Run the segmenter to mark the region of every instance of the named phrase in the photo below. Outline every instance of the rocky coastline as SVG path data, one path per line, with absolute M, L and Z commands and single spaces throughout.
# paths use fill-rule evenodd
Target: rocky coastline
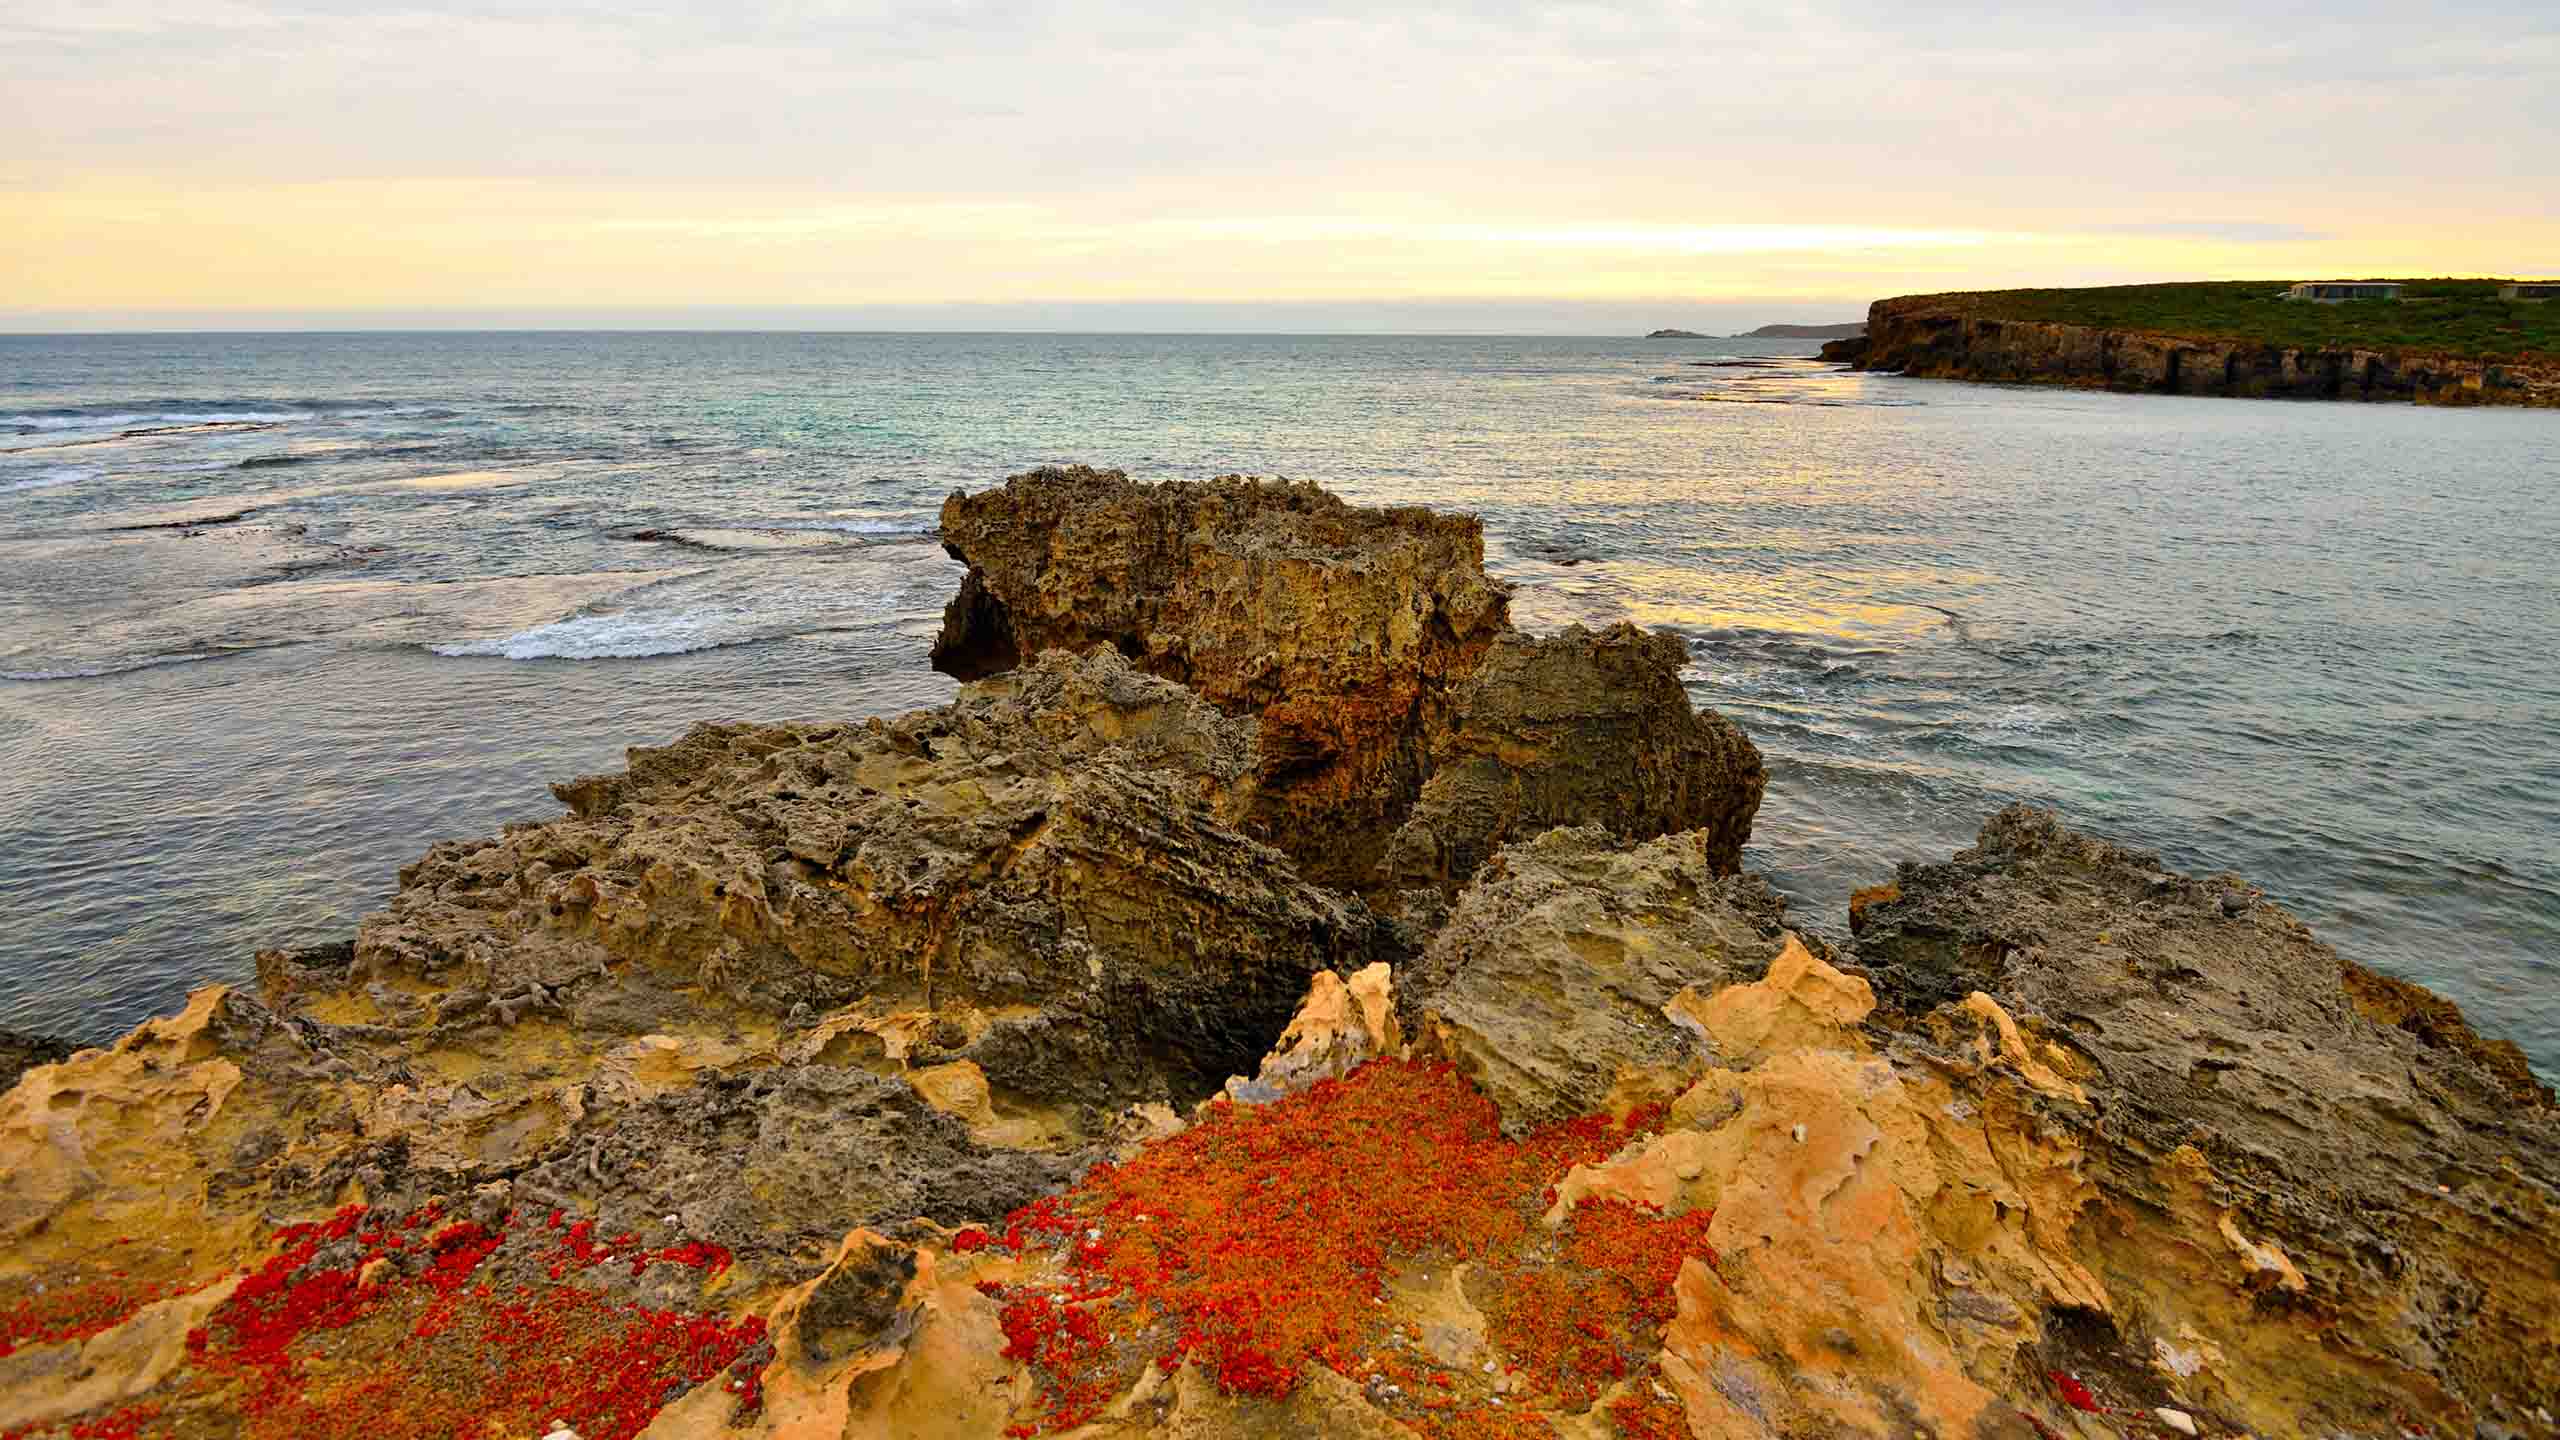
M 2480 1036 L 2441 998 L 2345 960 L 2236 876 L 2195 879 L 2024 806 L 1988 818 L 1974 846 L 1861 891 L 1843 945 L 1806 937 L 1742 857 L 1766 778 L 1750 738 L 1685 695 L 1679 639 L 1630 627 L 1521 634 L 1470 516 L 1356 508 L 1313 486 L 1239 478 L 1153 485 L 1078 467 L 1035 471 L 945 504 L 944 544 L 968 569 L 930 658 L 965 683 L 951 705 L 858 724 L 710 725 L 553 788 L 564 814 L 428 849 L 345 944 L 257 955 L 254 986 L 215 985 L 103 1050 L 26 1048 L 0 1114 L 0 1435 L 16 1440 L 188 1437 L 1099 1437 L 2560 1436 L 2560 1110 L 2513 1046 Z
M 1969 307 L 1962 296 L 1916 296 L 1879 300 L 1871 306 L 1865 336 L 1826 343 L 1820 357 L 1858 369 L 1922 377 L 2205 396 L 2312 399 L 2455 406 L 2560 407 L 2560 364 L 2528 360 L 2494 360 L 2428 351 L 2351 347 L 2290 346 L 1998 317 Z

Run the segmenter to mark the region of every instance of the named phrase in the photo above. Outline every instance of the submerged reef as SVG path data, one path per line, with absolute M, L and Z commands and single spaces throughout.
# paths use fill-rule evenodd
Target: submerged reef
M 1764 775 L 1750 740 L 1681 690 L 1679 641 L 1633 628 L 1519 635 L 1470 518 L 1355 508 L 1310 486 L 1235 480 L 1154 486 L 1082 469 L 1038 471 L 946 507 L 945 542 L 971 566 L 934 657 L 967 680 L 951 705 L 853 725 L 712 725 L 555 788 L 565 814 L 429 850 L 345 944 L 258 955 L 254 987 L 212 985 L 104 1050 L 32 1051 L 0 1109 L 0 1435 L 16 1440 L 182 1437 L 1173 1437 L 2560 1436 L 2560 1112 L 2519 1056 L 2424 990 L 2355 966 L 2237 877 L 2194 879 L 2023 806 L 1990 818 L 1974 847 L 1861 890 L 1843 945 L 1800 936 L 1778 894 L 1739 867 Z

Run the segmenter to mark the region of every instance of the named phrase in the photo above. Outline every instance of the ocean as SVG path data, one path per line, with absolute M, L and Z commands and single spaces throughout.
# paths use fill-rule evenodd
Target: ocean
M 954 689 L 924 658 L 959 570 L 933 538 L 941 498 L 1043 463 L 1085 462 L 1156 480 L 1246 473 L 1316 480 L 1355 500 L 1475 511 L 1526 629 L 1629 619 L 1683 636 L 1692 697 L 1738 720 L 1768 756 L 1771 781 L 1747 860 L 1790 896 L 1803 927 L 1839 934 L 1848 890 L 1961 847 L 2000 804 L 2026 799 L 2195 872 L 2236 871 L 2297 911 L 2346 955 L 2435 988 L 2560 1072 L 2560 415 L 2091 394 L 1841 373 L 1795 342 L 1511 338 L 521 333 L 0 337 L 0 1024 L 97 1042 L 176 1004 L 198 982 L 248 979 L 255 949 L 344 938 L 428 843 L 558 813 L 545 782 L 607 767 L 700 721 L 851 718 L 943 702 Z

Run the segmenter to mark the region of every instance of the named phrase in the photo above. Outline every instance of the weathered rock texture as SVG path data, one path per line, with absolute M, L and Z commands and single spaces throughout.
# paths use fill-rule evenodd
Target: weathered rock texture
M 1255 1065 L 1317 974 L 1398 958 L 1393 931 L 1356 901 L 1307 885 L 1282 856 L 1231 829 L 1255 766 L 1253 728 L 1107 651 L 1055 655 L 967 690 L 953 706 L 855 726 L 701 726 L 673 746 L 632 751 L 629 770 L 558 786 L 570 815 L 431 850 L 351 945 L 260 956 L 263 1000 L 217 986 L 110 1050 L 34 1068 L 0 1103 L 0 1150 L 12 1179 L 0 1209 L 0 1310 L 33 1316 L 1 1345 L 0 1404 L 0 1428 L 84 1408 L 67 1381 L 84 1367 L 74 1328 L 39 1323 L 67 1282 L 102 1286 L 92 1309 L 107 1313 L 194 1289 L 256 1257 L 268 1229 L 349 1203 L 412 1216 L 495 1187 L 497 1211 L 591 1216 L 627 1256 L 710 1245 L 742 1294 L 808 1277 L 852 1227 L 998 1219 L 1115 1145 L 1133 1107 L 1188 1104 Z M 599 1271 L 633 1299 L 673 1306 L 693 1270 Z
M 68 1058 L 74 1047 L 62 1040 L 0 1028 L 0 1091 L 5 1091 L 26 1069 Z
M 1507 628 L 1508 592 L 1483 574 L 1481 525 L 1470 516 L 1356 508 L 1313 486 L 1229 478 L 1204 484 L 1139 485 L 1122 474 L 1080 468 L 1031 471 L 995 490 L 951 497 L 941 515 L 945 547 L 971 567 L 932 653 L 936 667 L 963 677 L 996 672 L 1046 648 L 1116 647 L 1148 672 L 1179 682 L 1228 712 L 1261 717 L 1256 832 L 1297 854 L 1320 879 L 1342 884 L 1363 876 L 1426 773 L 1425 741 L 1444 726 L 1449 691 Z
M 1471 517 L 1353 507 L 1313 486 L 1239 479 L 1150 485 L 1080 467 L 1029 472 L 992 491 L 951 497 L 941 516 L 945 547 L 971 567 L 933 651 L 936 666 L 964 677 L 997 672 L 1047 648 L 1115 647 L 1146 671 L 1182 683 L 1230 713 L 1258 716 L 1260 747 L 1249 826 L 1319 882 L 1388 897 L 1403 889 L 1454 891 L 1502 841 L 1560 823 L 1598 822 L 1637 837 L 1700 827 L 1712 831 L 1718 864 L 1734 869 L 1765 781 L 1757 750 L 1721 716 L 1694 713 L 1677 678 L 1686 653 L 1677 639 L 1623 627 L 1538 640 L 1509 631 L 1506 590 L 1483 572 L 1481 526 Z
M 1896 897 L 1869 906 L 1856 957 L 1891 1003 L 1913 1012 L 1989 991 L 2089 1099 L 2050 1116 L 2082 1151 L 2079 1170 L 2094 1193 L 2076 1248 L 2105 1289 L 2117 1332 L 2163 1354 L 2214 1355 L 2187 1395 L 2244 1427 L 2271 1433 L 2371 1433 L 2390 1422 L 2426 1426 L 2434 1433 L 2548 1433 L 2533 1409 L 2560 1386 L 2560 1115 L 2512 1045 L 2483 1041 L 2445 1001 L 2342 960 L 2291 916 L 2229 877 L 2201 882 L 2164 870 L 2155 857 L 2070 833 L 2048 814 L 2012 807 L 1985 826 L 1978 845 L 1944 865 L 1904 866 Z
M 2560 406 L 2560 366 L 2528 361 L 2497 361 L 2434 353 L 2353 348 L 2302 348 L 2035 321 L 2008 320 L 1971 313 L 1958 297 L 1920 296 L 1875 301 L 1864 341 L 1824 347 L 1824 358 L 1848 361 L 1858 368 L 1928 377 L 2202 395 L 2370 401 L 2448 405 Z
M 1687 831 L 1696 834 L 1713 873 L 1736 874 L 1766 780 L 1761 758 L 1747 737 L 1720 713 L 1692 710 L 1678 677 L 1688 655 L 1679 637 L 1622 623 L 1596 633 L 1575 625 L 1552 637 L 1506 634 L 1452 695 L 1448 725 L 1430 744 L 1430 771 L 1409 815 L 1390 841 L 1376 882 L 1384 888 L 1454 890 L 1503 844 L 1557 826 L 1597 822 L 1633 838 Z
M 1707 992 L 1765 971 L 1782 946 L 1784 904 L 1758 877 L 1721 875 L 1701 834 L 1672 835 L 1629 848 L 1597 827 L 1552 830 L 1505 850 L 1461 899 L 1400 992 L 1423 1048 L 1452 1062 L 1501 1108 L 1505 1130 L 1518 1134 L 1612 1107 L 1612 1101 L 1668 1098 L 1714 1049 L 1694 1021 L 1667 1008 L 1691 987 Z

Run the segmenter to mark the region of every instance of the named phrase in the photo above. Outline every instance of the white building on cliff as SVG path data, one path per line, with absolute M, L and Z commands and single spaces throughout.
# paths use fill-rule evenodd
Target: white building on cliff
M 2402 298 L 2402 285 L 2395 282 L 2351 281 L 2310 281 L 2293 284 L 2286 293 L 2285 299 L 2321 303 L 2341 303 L 2352 300 L 2398 300 Z

